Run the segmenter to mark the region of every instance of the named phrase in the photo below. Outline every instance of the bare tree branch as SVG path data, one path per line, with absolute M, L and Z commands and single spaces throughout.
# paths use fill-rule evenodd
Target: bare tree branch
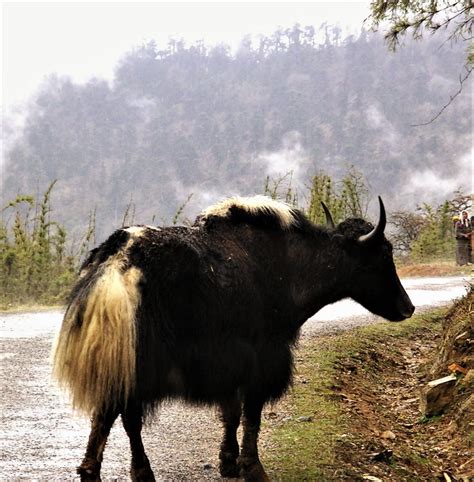
M 445 104 L 443 106 L 435 116 L 430 120 L 426 122 L 417 124 L 411 124 L 410 127 L 414 127 L 425 126 L 430 124 L 440 117 L 440 116 L 444 111 L 461 93 L 463 89 L 463 85 L 467 79 L 468 79 L 472 72 L 472 67 L 466 66 L 467 74 L 463 77 L 460 76 L 459 81 L 459 89 L 452 95 L 450 95 L 449 101 Z

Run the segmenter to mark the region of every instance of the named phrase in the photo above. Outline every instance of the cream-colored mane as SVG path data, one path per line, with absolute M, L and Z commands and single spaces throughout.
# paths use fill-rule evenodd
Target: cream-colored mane
M 286 203 L 261 195 L 257 195 L 252 197 L 234 197 L 226 199 L 205 209 L 201 214 L 205 218 L 212 216 L 224 217 L 228 217 L 230 213 L 230 208 L 235 207 L 244 210 L 253 215 L 264 214 L 268 214 L 274 216 L 279 222 L 280 226 L 284 229 L 288 229 L 296 224 L 296 220 L 293 208 Z
M 226 199 L 205 209 L 201 214 L 204 218 L 212 216 L 225 217 L 229 217 L 231 208 L 235 207 L 243 210 L 255 215 L 262 214 L 267 214 L 275 217 L 278 221 L 283 229 L 289 229 L 296 224 L 296 220 L 293 208 L 284 202 L 273 199 L 266 196 L 259 196 L 245 197 L 236 196 Z

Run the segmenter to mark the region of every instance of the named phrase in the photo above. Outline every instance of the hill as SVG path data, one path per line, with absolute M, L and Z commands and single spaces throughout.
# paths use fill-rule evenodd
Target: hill
M 431 119 L 458 88 L 458 75 L 465 55 L 464 46 L 426 37 L 422 42 L 410 41 L 395 54 L 389 52 L 379 35 L 366 33 L 342 39 L 338 29 L 326 27 L 322 42 L 312 27 L 295 26 L 254 42 L 246 37 L 235 54 L 225 45 L 210 47 L 200 44 L 188 46 L 174 39 L 162 50 L 153 42 L 133 49 L 120 60 L 112 83 L 97 78 L 80 85 L 67 78 L 50 77 L 30 102 L 24 128 L 7 153 L 2 190 L 4 203 L 19 193 L 42 192 L 53 178 L 58 180 L 53 200 L 68 228 L 86 226 L 89 211 L 96 206 L 100 237 L 121 223 L 127 205 L 132 200 L 136 223 L 167 222 L 191 192 L 195 194 L 186 211 L 191 217 L 201 208 L 225 195 L 261 192 L 265 176 L 293 171 L 293 182 L 302 194 L 312 175 L 321 170 L 338 177 L 352 164 L 366 177 L 374 193 L 384 195 L 389 207 L 404 206 L 411 202 L 437 200 L 469 180 L 462 167 L 469 165 L 471 142 L 471 93 L 468 87 L 436 121 L 424 127 L 411 126 Z

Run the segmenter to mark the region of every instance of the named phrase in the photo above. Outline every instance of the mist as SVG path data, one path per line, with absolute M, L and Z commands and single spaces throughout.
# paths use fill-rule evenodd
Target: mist
M 440 204 L 447 199 L 451 199 L 455 191 L 459 191 L 468 194 L 472 192 L 474 187 L 473 168 L 474 151 L 472 150 L 448 165 L 452 168 L 450 174 L 444 175 L 441 173 L 429 168 L 410 173 L 406 178 L 406 184 L 401 192 L 401 196 L 404 201 L 399 204 L 401 208 L 406 203 L 413 205 L 419 204 L 421 199 L 425 199 L 434 204 Z
M 471 92 L 467 88 L 436 121 L 424 127 L 411 127 L 414 123 L 431 118 L 451 93 L 465 52 L 461 44 L 439 46 L 439 42 L 426 37 L 423 42 L 410 41 L 395 54 L 388 53 L 381 36 L 366 32 L 344 37 L 339 27 L 294 25 L 286 28 L 280 27 L 268 36 L 255 36 L 235 53 L 223 44 L 213 45 L 172 40 L 166 42 L 150 41 L 134 46 L 116 62 L 112 81 L 96 78 L 81 82 L 59 75 L 47 77 L 17 118 L 4 117 L 4 174 L 2 178 L 2 204 L 22 193 L 41 193 L 53 179 L 59 180 L 52 196 L 61 221 L 74 230 L 80 231 L 96 208 L 100 239 L 122 222 L 124 212 L 132 201 L 134 210 L 133 222 L 169 224 L 180 206 L 185 204 L 180 221 L 191 220 L 205 207 L 228 196 L 262 194 L 267 176 L 274 181 L 284 176 L 304 206 L 312 176 L 324 172 L 340 180 L 353 165 L 369 184 L 371 197 L 382 195 L 389 209 L 415 209 L 419 203 L 440 203 L 457 189 L 470 190 L 472 185 Z

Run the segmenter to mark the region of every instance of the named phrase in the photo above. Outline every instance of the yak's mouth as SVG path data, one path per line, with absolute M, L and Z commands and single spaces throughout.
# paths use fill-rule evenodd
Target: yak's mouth
M 410 302 L 410 305 L 406 306 L 401 309 L 399 309 L 392 313 L 388 314 L 382 314 L 380 315 L 384 317 L 390 321 L 398 322 L 410 318 L 413 314 L 415 310 L 415 308 Z
M 391 322 L 400 322 L 410 317 L 411 316 L 407 316 L 400 314 L 401 315 L 389 316 L 385 316 L 386 319 Z
M 371 312 L 388 320 L 392 322 L 399 322 L 411 317 L 414 313 L 415 309 L 414 305 L 408 300 L 408 302 L 402 301 L 389 308 L 386 304 L 378 303 L 375 307 L 373 302 L 368 302 L 355 299 L 355 300 Z

